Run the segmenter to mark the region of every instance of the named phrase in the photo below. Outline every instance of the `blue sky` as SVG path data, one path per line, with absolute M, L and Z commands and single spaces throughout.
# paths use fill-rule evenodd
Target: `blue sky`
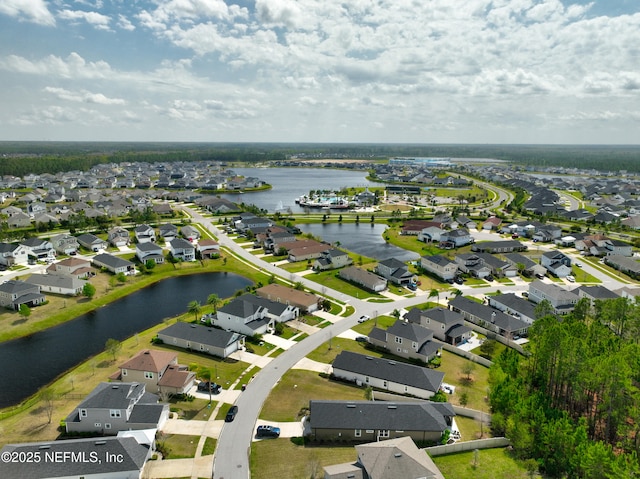
M 0 140 L 209 141 L 626 144 L 640 144 L 640 0 L 348 0 L 0 0 Z

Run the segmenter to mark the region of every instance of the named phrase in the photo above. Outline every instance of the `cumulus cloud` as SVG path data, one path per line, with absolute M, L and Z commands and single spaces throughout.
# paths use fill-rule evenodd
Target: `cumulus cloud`
M 55 19 L 53 15 L 48 9 L 47 4 L 44 0 L 2 0 L 0 3 L 0 13 L 23 20 L 43 25 L 51 26 L 55 25 Z
M 128 31 L 132 31 L 136 28 L 128 18 L 121 14 L 118 17 L 118 19 L 117 26 L 122 29 Z
M 67 78 L 77 78 L 90 79 L 105 78 L 110 76 L 111 68 L 109 64 L 103 61 L 93 62 L 87 62 L 77 53 L 73 52 L 66 58 L 50 55 L 40 60 L 33 61 L 17 55 L 10 55 L 0 59 L 0 69 L 9 71 L 35 75 L 48 76 Z

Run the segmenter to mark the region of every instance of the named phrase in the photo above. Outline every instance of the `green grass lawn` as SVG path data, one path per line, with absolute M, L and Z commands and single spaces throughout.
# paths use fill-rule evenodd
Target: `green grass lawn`
M 397 319 L 392 316 L 379 316 L 377 317 L 365 322 L 356 324 L 352 329 L 357 332 L 363 335 L 367 336 L 376 325 L 376 323 L 378 328 L 386 329 L 394 324 Z
M 341 292 L 360 299 L 371 298 L 383 298 L 379 294 L 370 292 L 341 279 L 336 276 L 337 272 L 334 270 L 325 271 L 306 275 L 305 278 Z
M 505 448 L 497 448 L 495 449 L 489 449 L 479 450 L 477 454 L 477 466 L 473 466 L 474 458 L 474 452 L 472 451 L 442 456 L 433 457 L 433 460 L 446 479 L 525 479 L 530 477 L 524 465 L 510 456 L 509 451 Z M 537 475 L 533 477 L 541 477 Z
M 335 337 L 324 343 L 309 354 L 307 356 L 309 359 L 327 364 L 332 363 L 336 356 L 342 351 L 349 351 L 376 357 L 381 357 L 383 354 L 368 350 L 364 347 L 365 343 L 358 342 L 350 339 Z
M 217 444 L 217 440 L 216 439 L 211 437 L 207 437 L 204 444 L 202 452 L 202 456 L 210 455 L 214 453 Z
M 217 402 L 213 400 L 209 408 L 209 400 L 197 398 L 192 401 L 181 401 L 177 402 L 173 400 L 170 401 L 172 411 L 177 413 L 180 419 L 191 420 L 208 420 L 211 412 L 215 409 Z M 211 397 L 215 399 L 215 395 Z
M 168 435 L 162 435 L 157 442 L 164 443 L 165 455 L 168 451 L 168 455 L 164 459 L 194 458 L 195 454 L 200 437 L 197 436 L 170 434 Z
M 310 446 L 300 446 L 295 444 L 289 439 L 282 438 L 273 440 L 253 442 L 251 448 L 250 462 L 251 478 L 256 479 L 290 478 L 292 479 L 313 477 L 314 478 L 322 477 L 322 467 L 329 465 L 355 461 L 357 457 L 354 446 L 334 447 Z
M 323 378 L 316 372 L 301 370 L 289 370 L 272 390 L 265 402 L 260 414 L 260 419 L 272 421 L 295 421 L 301 419 L 300 412 L 308 407 L 310 399 L 337 400 L 365 400 L 365 390 L 355 386 Z
M 455 404 L 459 404 L 458 399 L 461 391 L 464 390 L 468 393 L 468 402 L 467 407 L 472 409 L 488 411 L 488 405 L 484 399 L 487 395 L 488 379 L 488 368 L 475 363 L 475 369 L 471 375 L 471 381 L 467 381 L 466 377 L 462 372 L 462 367 L 468 360 L 447 351 L 443 351 L 441 366 L 437 370 L 445 373 L 444 382 L 451 384 L 456 386 L 456 393 L 450 397 L 449 401 Z
M 292 262 L 285 263 L 279 266 L 280 268 L 292 273 L 296 273 L 304 271 L 310 269 L 308 263 L 304 261 L 292 263 Z M 283 257 L 279 257 L 278 260 L 286 259 Z

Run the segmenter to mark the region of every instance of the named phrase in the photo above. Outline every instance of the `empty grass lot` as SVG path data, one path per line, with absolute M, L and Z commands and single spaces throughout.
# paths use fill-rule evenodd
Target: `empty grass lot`
M 164 443 L 165 452 L 169 454 L 164 458 L 167 459 L 194 458 L 200 436 L 178 435 L 165 435 L 161 433 L 160 437 L 157 439 L 160 444 Z
M 337 400 L 365 400 L 365 389 L 323 378 L 316 372 L 301 370 L 289 370 L 273 389 L 265 402 L 259 418 L 270 421 L 300 421 L 299 412 L 308 407 L 310 399 Z M 285 475 L 279 476 L 275 475 L 269 477 L 292 477 Z
M 356 461 L 357 456 L 353 446 L 333 447 L 311 446 L 300 446 L 295 444 L 289 439 L 280 439 L 252 442 L 250 461 L 251 479 L 271 479 L 275 478 L 302 479 L 322 477 L 322 466 Z
M 341 292 L 360 299 L 373 298 L 382 298 L 381 295 L 367 291 L 337 277 L 335 270 L 323 271 L 325 272 L 313 273 L 305 276 L 305 278 Z
M 495 449 L 486 449 L 478 451 L 478 464 L 474 467 L 473 463 L 474 459 L 474 452 L 472 451 L 442 456 L 437 456 L 432 458 L 446 479 L 524 479 L 531 477 L 522 463 L 512 458 L 506 448 L 497 448 Z M 534 477 L 540 477 L 537 473 Z

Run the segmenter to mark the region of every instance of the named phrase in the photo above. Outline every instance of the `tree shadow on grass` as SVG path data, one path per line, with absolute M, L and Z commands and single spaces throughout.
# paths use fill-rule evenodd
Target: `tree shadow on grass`
M 14 326 L 18 326 L 23 324 L 27 322 L 27 318 L 21 318 L 16 320 L 15 320 L 11 323 L 13 327 Z

